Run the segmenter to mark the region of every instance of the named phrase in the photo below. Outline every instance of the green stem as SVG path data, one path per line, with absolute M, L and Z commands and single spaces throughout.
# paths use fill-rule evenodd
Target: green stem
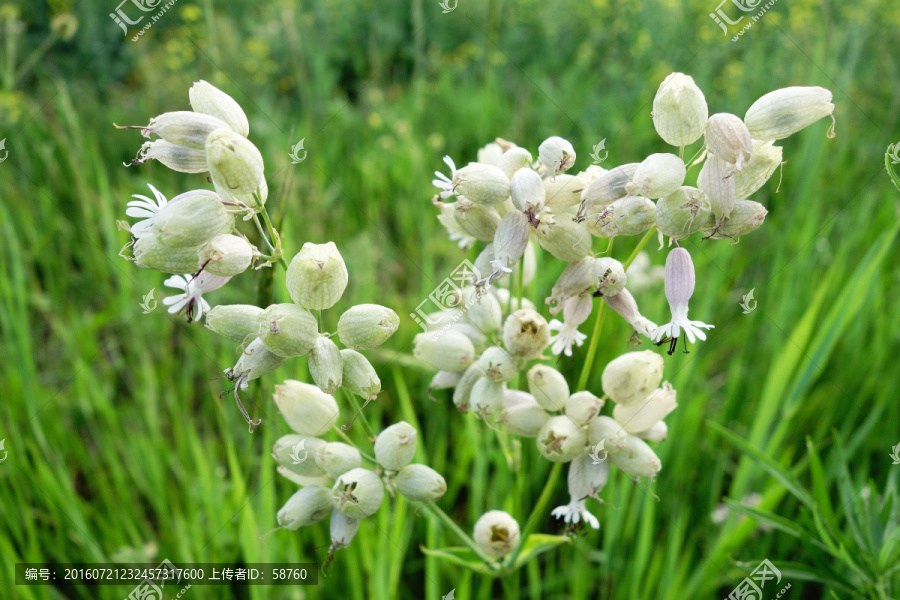
M 353 393 L 344 391 L 344 394 L 349 400 L 355 411 L 355 415 L 354 420 L 359 417 L 361 420 L 369 438 L 374 440 L 376 437 L 374 430 L 370 424 L 362 409 L 368 401 L 361 406 L 356 397 Z
M 627 270 L 645 246 L 657 231 L 656 225 L 651 227 L 640 241 L 629 257 L 623 265 L 623 269 Z
M 578 384 L 575 390 L 584 390 L 586 386 L 599 341 L 606 305 L 605 302 L 601 301 L 595 318 L 593 331 L 590 337 L 590 342 L 582 370 L 578 380 Z
M 516 560 L 528 537 L 536 528 L 539 520 L 543 518 L 544 514 L 556 488 L 563 467 L 563 463 L 554 463 L 538 501 L 528 519 L 524 528 L 520 534 L 520 540 L 509 556 L 504 562 L 504 569 L 514 565 Z
M 263 231 L 262 225 L 259 220 L 258 214 L 255 213 L 253 216 L 253 221 L 262 239 L 268 248 L 271 253 L 275 253 L 275 249 L 264 230 Z
M 445 513 L 436 505 L 432 504 L 422 508 L 428 511 L 434 515 L 449 529 L 471 550 L 479 557 L 487 563 L 492 569 L 496 569 L 495 563 L 490 562 L 475 542 L 473 538 L 467 534 L 460 528 L 458 524 Z
M 269 231 L 272 240 L 278 239 L 278 235 L 273 225 L 264 205 L 260 213 Z M 288 268 L 288 264 L 279 248 L 279 254 L 278 259 L 286 270 Z M 267 239 L 267 243 L 274 253 L 276 249 Z
M 368 454 L 359 449 L 359 448 L 345 432 L 337 424 L 333 428 L 338 434 L 347 444 L 356 448 L 360 453 L 360 455 L 374 464 L 377 464 L 375 457 Z

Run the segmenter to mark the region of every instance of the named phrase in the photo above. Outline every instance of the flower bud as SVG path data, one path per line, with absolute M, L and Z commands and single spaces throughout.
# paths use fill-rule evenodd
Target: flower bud
M 351 349 L 342 349 L 340 353 L 343 361 L 342 384 L 348 391 L 367 400 L 374 400 L 381 389 L 381 382 L 373 366 L 361 353 Z
M 624 448 L 626 443 L 627 434 L 622 426 L 611 417 L 600 415 L 590 421 L 588 425 L 587 436 L 588 440 L 587 443 L 593 447 L 602 442 L 607 451 L 612 452 L 617 449 Z
M 608 305 L 624 319 L 638 332 L 645 336 L 650 337 L 653 331 L 657 328 L 656 324 L 643 317 L 639 311 L 636 302 L 631 294 L 627 289 L 623 289 L 620 293 L 614 296 L 605 296 L 604 299 Z
M 833 115 L 832 93 L 828 90 L 820 87 L 789 87 L 776 90 L 761 97 L 748 109 L 744 120 L 754 140 L 765 141 L 783 139 L 824 117 Z M 834 125 L 832 124 L 827 137 L 834 137 Z
M 147 127 L 142 129 L 142 135 L 147 138 L 154 134 L 172 144 L 196 150 L 205 150 L 209 136 L 214 132 L 220 129 L 228 130 L 227 124 L 214 116 L 188 111 L 175 111 L 165 113 L 151 119 Z
M 627 236 L 640 234 L 654 225 L 656 205 L 648 198 L 641 196 L 627 196 L 605 206 L 588 209 L 585 220 L 588 231 L 593 235 L 598 237 L 611 238 L 621 235 Z
M 661 84 L 653 101 L 652 118 L 656 131 L 665 142 L 674 146 L 686 146 L 698 140 L 703 134 L 708 115 L 708 108 L 703 93 L 690 76 L 677 72 L 669 75 Z
M 322 435 L 334 427 L 339 416 L 339 409 L 333 396 L 324 393 L 317 386 L 290 379 L 280 385 L 276 385 L 273 397 L 276 404 L 287 423 L 294 431 L 302 435 L 313 436 Z
M 651 448 L 642 440 L 636 436 L 628 435 L 625 447 L 617 451 L 609 453 L 609 458 L 614 465 L 626 473 L 638 477 L 654 477 L 661 468 L 661 462 Z
M 659 421 L 648 429 L 634 434 L 636 436 L 647 441 L 652 441 L 656 442 L 665 441 L 667 438 L 667 424 L 663 421 Z
M 497 422 L 506 431 L 514 435 L 532 438 L 537 436 L 540 430 L 551 416 L 538 404 L 533 395 L 515 390 L 505 390 L 502 403 L 503 408 L 499 415 Z
M 410 500 L 424 502 L 432 502 L 440 498 L 446 493 L 447 487 L 444 478 L 435 470 L 425 465 L 419 464 L 409 464 L 402 469 L 395 478 L 400 493 Z
M 481 516 L 475 524 L 473 537 L 480 550 L 491 560 L 496 560 L 504 556 L 514 549 L 521 542 L 519 526 L 515 519 L 505 511 L 493 510 Z
M 599 499 L 598 495 L 607 484 L 610 472 L 610 465 L 609 461 L 596 462 L 589 453 L 573 460 L 569 465 L 567 480 L 569 494 L 572 499 L 585 499 L 589 497 Z
M 537 364 L 530 369 L 527 375 L 529 390 L 539 405 L 550 412 L 563 411 L 570 394 L 568 385 L 564 376 L 557 370 L 547 365 Z
M 511 307 L 512 312 L 521 308 L 528 308 L 532 310 L 536 310 L 536 305 L 527 298 L 522 298 L 512 297 L 508 289 L 499 287 L 491 288 L 491 294 L 495 296 L 500 306 L 506 309 L 507 306 Z M 526 277 L 524 286 L 528 286 L 528 281 Z
M 415 453 L 417 440 L 417 432 L 409 423 L 402 421 L 385 428 L 377 437 L 374 444 L 375 460 L 388 471 L 398 471 L 411 462 Z
M 530 168 L 534 161 L 530 152 L 523 148 L 516 146 L 508 150 L 498 157 L 496 164 L 507 176 L 511 180 L 514 174 L 519 170 L 525 168 Z
M 500 144 L 492 142 L 477 150 L 477 162 L 496 166 L 498 160 L 504 151 Z
M 141 147 L 135 159 L 128 164 L 128 166 L 138 165 L 154 159 L 173 170 L 184 173 L 204 173 L 208 171 L 208 166 L 205 151 L 200 149 L 193 149 L 173 144 L 162 139 L 145 142 Z
M 345 516 L 356 519 L 364 518 L 375 513 L 382 503 L 384 494 L 384 487 L 378 475 L 372 471 L 360 468 L 355 468 L 341 475 L 333 486 L 331 496 L 338 510 Z
M 217 191 L 224 200 L 234 200 L 239 198 L 251 208 L 255 207 L 255 200 L 245 201 L 255 193 L 259 192 L 264 183 L 264 166 L 263 159 L 259 151 L 250 141 L 230 129 L 219 129 L 209 135 L 205 145 L 210 176 Z M 265 197 L 260 197 L 261 202 L 265 203 Z
M 347 517 L 335 508 L 332 513 L 330 520 L 330 531 L 331 543 L 330 552 L 332 552 L 349 546 L 358 531 L 360 520 Z
M 649 156 L 637 167 L 631 182 L 625 186 L 629 195 L 642 195 L 648 198 L 656 199 L 661 198 L 675 191 L 683 184 L 686 174 L 685 165 L 681 158 L 673 154 L 663 153 L 656 153 Z
M 584 224 L 575 222 L 569 215 L 564 213 L 556 217 L 552 223 L 549 219 L 542 219 L 539 227 L 535 230 L 538 243 L 544 249 L 558 259 L 567 262 L 574 262 L 590 254 L 592 239 Z
M 470 406 L 471 412 L 481 419 L 488 420 L 502 410 L 504 393 L 506 389 L 505 383 L 491 381 L 484 377 L 480 377 L 475 382 L 470 393 Z
M 698 231 L 705 225 L 711 214 L 711 207 L 705 193 L 697 188 L 683 186 L 673 193 L 661 199 L 656 203 L 655 214 L 655 220 L 659 231 L 664 235 L 676 240 L 683 239 Z
M 735 181 L 735 198 L 740 199 L 745 199 L 758 190 L 767 182 L 778 166 L 782 164 L 782 147 L 776 146 L 771 142 L 762 142 L 753 140 L 753 153 L 749 162 L 745 164 L 742 170 L 734 175 Z
M 455 331 L 463 334 L 471 341 L 475 350 L 474 357 L 482 352 L 488 347 L 490 343 L 485 331 L 479 326 L 464 322 L 460 322 L 450 325 L 449 331 Z M 499 331 L 499 315 L 497 321 L 497 325 L 493 325 L 485 330 L 492 332 Z M 477 302 L 474 306 L 479 306 Z
M 595 291 L 597 283 L 597 278 L 595 274 L 595 261 L 593 257 L 587 256 L 578 261 L 569 264 L 560 275 L 551 291 L 552 295 L 544 300 L 550 307 L 550 314 L 556 315 L 568 299 L 586 293 Z
M 505 172 L 496 166 L 478 163 L 472 163 L 456 171 L 452 181 L 453 189 L 455 194 L 477 204 L 489 206 L 500 204 L 510 197 L 510 181 Z
M 340 299 L 348 283 L 348 272 L 344 261 L 334 242 L 315 244 L 307 242 L 291 261 L 286 274 L 287 289 L 293 301 L 303 308 L 320 310 L 330 308 Z
M 530 229 L 528 217 L 523 212 L 513 211 L 506 214 L 501 220 L 495 232 L 493 240 L 494 259 L 491 263 L 492 267 L 499 267 L 502 271 L 509 272 L 513 266 L 517 264 L 524 254 L 529 238 Z M 495 269 L 491 268 L 484 272 L 490 272 Z
M 588 391 L 582 391 L 574 393 L 566 400 L 565 407 L 565 416 L 579 425 L 586 425 L 599 414 L 604 405 L 604 401 Z
M 297 474 L 283 466 L 278 466 L 276 470 L 278 474 L 299 486 L 306 487 L 315 487 L 326 488 L 332 484 L 332 481 L 324 473 L 318 477 L 308 477 Z
M 286 359 L 271 352 L 264 344 L 260 338 L 256 338 L 242 352 L 240 357 L 234 367 L 225 371 L 227 378 L 231 381 L 237 381 L 241 389 L 246 389 L 248 382 L 274 371 L 284 363 Z
M 493 207 L 476 204 L 468 201 L 461 201 L 454 204 L 455 208 L 454 217 L 456 225 L 465 235 L 481 241 L 493 241 L 494 235 L 501 219 L 500 215 Z
M 305 310 L 293 304 L 286 303 L 270 305 L 259 317 L 259 335 L 268 349 L 280 356 L 287 358 L 291 358 L 308 354 L 318 338 L 317 323 L 315 317 Z
M 519 169 L 513 176 L 511 180 L 511 198 L 513 203 L 517 210 L 531 214 L 537 213 L 543 208 L 546 198 L 546 194 L 543 182 L 539 174 L 531 169 Z
M 342 385 L 343 360 L 338 347 L 332 340 L 324 335 L 318 335 L 308 355 L 308 366 L 310 374 L 318 387 L 327 394 L 332 394 Z
M 626 187 L 632 180 L 641 163 L 630 163 L 613 168 L 599 177 L 586 187 L 582 193 L 578 218 L 583 219 L 591 207 L 604 207 L 613 202 L 628 195 Z
M 698 176 L 698 186 L 706 195 L 709 201 L 711 212 L 718 222 L 729 216 L 734 206 L 735 200 L 735 179 L 732 167 L 723 160 L 713 155 L 708 155 Z
M 361 456 L 359 451 L 352 446 L 341 442 L 331 442 L 323 444 L 316 449 L 315 454 L 315 461 L 319 468 L 325 472 L 330 477 L 335 479 L 352 469 L 359 468 L 361 464 Z
M 326 445 L 325 441 L 315 437 L 292 434 L 288 434 L 278 439 L 273 445 L 272 456 L 281 466 L 292 472 L 305 477 L 322 477 L 325 473 L 319 466 L 315 458 L 317 450 Z
M 462 373 L 456 372 L 438 371 L 433 377 L 428 387 L 428 394 L 435 390 L 451 389 L 457 387 L 462 377 Z
M 467 238 L 471 236 L 465 231 L 459 223 L 456 217 L 458 206 L 460 202 L 447 203 L 436 201 L 434 203 L 438 208 L 440 212 L 437 217 L 440 224 L 443 225 L 450 235 L 452 240 L 455 236 L 463 238 Z
M 627 279 L 623 266 L 620 262 L 614 259 L 605 257 L 594 259 L 594 276 L 596 280 L 596 294 L 603 297 L 610 296 L 614 296 L 620 293 L 625 287 Z
M 258 329 L 258 319 L 263 312 L 261 308 L 252 305 L 240 304 L 233 305 L 220 305 L 215 307 L 206 315 L 205 326 L 216 333 L 236 343 L 242 343 L 251 334 L 256 337 Z
M 332 513 L 333 507 L 331 494 L 327 488 L 319 487 L 304 487 L 297 491 L 277 513 L 277 522 L 279 527 L 290 530 L 296 530 L 320 521 Z
M 661 388 L 653 392 L 644 400 L 628 405 L 617 404 L 614 409 L 613 418 L 620 423 L 627 432 L 633 434 L 647 430 L 666 417 L 677 407 L 676 392 L 669 382 L 665 382 Z
M 715 239 L 736 239 L 757 229 L 764 221 L 767 211 L 763 205 L 757 202 L 749 200 L 737 200 L 730 216 L 718 224 L 710 219 L 705 225 L 701 232 L 706 236 Z
M 517 358 L 528 359 L 536 358 L 540 356 L 549 343 L 550 337 L 550 331 L 547 321 L 534 310 L 526 309 L 521 309 L 508 316 L 503 326 L 503 342 L 508 351 Z
M 158 234 L 150 233 L 142 236 L 133 245 L 133 259 L 136 265 L 141 268 L 146 268 L 165 273 L 176 274 L 190 273 L 197 270 L 199 247 L 173 248 L 164 244 Z
M 603 371 L 601 379 L 603 390 L 608 397 L 619 404 L 630 405 L 645 399 L 661 384 L 664 363 L 662 357 L 652 351 L 646 350 L 626 353 L 616 358 L 607 364 Z
M 539 160 L 546 168 L 550 174 L 554 176 L 567 170 L 574 165 L 576 158 L 576 154 L 571 143 L 560 137 L 554 136 L 545 140 L 539 147 Z
M 518 363 L 508 352 L 497 346 L 491 346 L 483 352 L 478 361 L 479 365 L 487 379 L 493 382 L 508 382 L 515 376 L 518 370 Z
M 579 177 L 566 174 L 562 174 L 549 178 L 543 181 L 545 192 L 545 205 L 552 208 L 564 208 L 579 205 L 581 201 L 581 195 L 586 187 L 585 182 Z
M 560 415 L 550 418 L 539 431 L 537 438 L 537 445 L 540 452 L 543 456 L 552 462 L 567 462 L 583 454 L 587 440 L 585 432 L 567 416 Z
M 353 307 L 344 312 L 339 319 L 337 330 L 340 341 L 347 347 L 358 350 L 365 349 L 380 345 L 393 335 L 399 326 L 399 317 L 393 310 L 377 304 L 361 304 Z
M 249 267 L 252 261 L 255 249 L 245 238 L 231 234 L 220 234 L 209 241 L 199 250 L 199 267 L 211 274 L 223 277 L 230 277 L 241 273 Z
M 705 129 L 705 142 L 709 152 L 728 163 L 735 165 L 735 170 L 740 171 L 745 163 L 750 160 L 752 153 L 752 142 L 749 130 L 742 120 L 735 115 L 728 113 L 718 113 L 710 116 Z
M 498 300 L 493 295 L 468 287 L 463 290 L 463 304 L 466 308 L 465 316 L 475 329 L 473 333 L 477 333 L 480 337 L 500 329 L 502 317 L 502 309 Z M 464 323 L 456 323 L 454 328 L 460 325 Z M 470 334 L 469 338 L 476 342 Z M 470 333 L 467 327 L 466 334 Z
M 482 372 L 477 362 L 470 365 L 466 368 L 454 390 L 453 397 L 453 402 L 457 409 L 464 413 L 468 412 L 471 399 L 471 393 L 475 383 L 482 377 Z
M 440 335 L 429 333 L 421 333 L 416 335 L 413 341 L 414 345 L 414 356 L 438 370 L 456 372 L 464 371 L 475 359 L 475 349 L 468 337 L 457 331 L 449 330 Z
M 190 105 L 194 111 L 215 117 L 223 121 L 235 132 L 245 137 L 249 135 L 249 125 L 246 115 L 236 101 L 227 94 L 207 82 L 201 80 L 194 83 L 189 92 Z
M 234 223 L 234 217 L 227 212 L 218 195 L 206 190 L 196 190 L 176 196 L 161 210 L 152 217 L 152 231 L 156 232 L 161 242 L 173 248 L 194 247 L 202 245 L 216 236 L 231 230 Z M 136 232 L 136 237 L 142 237 L 143 232 Z

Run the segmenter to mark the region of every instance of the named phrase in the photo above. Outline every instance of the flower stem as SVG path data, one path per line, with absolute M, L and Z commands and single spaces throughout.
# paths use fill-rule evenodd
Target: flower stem
M 277 252 L 277 258 L 287 270 L 288 264 L 282 253 L 280 246 L 280 242 L 277 242 L 278 238 L 278 234 L 273 225 L 265 207 L 266 206 L 262 206 L 262 210 L 260 212 L 270 234 L 272 240 L 276 240 L 274 248 L 267 238 L 267 243 L 273 252 Z
M 537 526 L 538 521 L 544 514 L 555 490 L 563 467 L 563 463 L 554 463 L 541 494 L 533 510 L 520 534 L 520 541 L 512 551 L 509 556 L 504 562 L 504 569 L 515 564 L 516 559 L 521 551 L 527 538 L 534 530 Z
M 494 563 L 490 562 L 475 542 L 473 538 L 464 532 L 457 523 L 435 504 L 432 504 L 422 508 L 434 514 L 448 529 L 449 529 L 471 550 L 478 556 L 484 560 L 493 569 L 497 568 Z
M 598 311 L 594 323 L 594 327 L 590 339 L 590 343 L 578 382 L 576 390 L 584 390 L 586 386 L 599 341 L 606 304 L 602 300 L 599 304 Z
M 638 255 L 656 232 L 657 230 L 655 225 L 651 227 L 640 241 L 629 257 L 623 265 L 623 269 L 627 270 L 631 265 Z

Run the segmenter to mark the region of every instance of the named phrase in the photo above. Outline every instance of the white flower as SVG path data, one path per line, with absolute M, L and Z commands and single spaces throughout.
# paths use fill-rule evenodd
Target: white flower
M 135 224 L 131 227 L 131 232 L 135 238 L 139 238 L 151 232 L 152 230 L 152 218 L 166 206 L 168 202 L 164 195 L 151 185 L 147 184 L 153 193 L 155 201 L 145 196 L 136 194 L 131 197 L 139 199 L 127 203 L 126 216 L 145 219 Z
M 445 175 L 435 170 L 435 176 L 438 177 L 432 181 L 433 185 L 442 190 L 439 195 L 442 200 L 454 195 L 452 179 L 455 177 L 456 171 L 455 163 L 450 156 L 445 156 L 443 160 L 450 169 L 450 176 L 449 178 Z
M 672 315 L 672 320 L 668 323 L 659 327 L 653 332 L 652 339 L 655 343 L 661 343 L 671 339 L 669 354 L 673 353 L 678 338 L 681 334 L 682 329 L 690 342 L 694 343 L 697 339 L 706 340 L 706 335 L 700 328 L 709 329 L 715 327 L 699 321 L 692 321 L 688 319 L 688 304 L 695 288 L 695 274 L 692 260 L 688 251 L 680 247 L 676 247 L 667 255 L 665 278 L 665 292 Z
M 599 520 L 585 508 L 585 500 L 579 500 L 572 498 L 569 504 L 560 506 L 552 510 L 551 515 L 562 520 L 566 523 L 578 524 L 582 519 L 594 529 L 599 529 Z
M 549 322 L 550 330 L 559 332 L 550 339 L 552 353 L 556 355 L 563 353 L 567 356 L 572 356 L 572 345 L 581 346 L 588 336 L 578 331 L 578 327 L 589 317 L 593 306 L 592 299 L 589 294 L 584 294 L 567 299 L 564 308 L 564 323 L 555 318 Z
M 205 312 L 210 312 L 210 306 L 202 297 L 203 292 L 208 292 L 219 288 L 229 281 L 231 277 L 224 277 L 213 275 L 204 271 L 196 277 L 190 274 L 182 275 L 174 275 L 164 282 L 165 286 L 183 290 L 183 295 L 168 296 L 162 300 L 163 304 L 170 307 L 167 311 L 171 314 L 175 314 L 185 309 L 189 322 L 195 319 L 199 320 Z

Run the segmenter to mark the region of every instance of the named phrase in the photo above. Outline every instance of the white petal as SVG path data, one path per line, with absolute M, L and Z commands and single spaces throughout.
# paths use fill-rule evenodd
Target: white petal
M 187 302 L 188 298 L 187 296 L 168 296 L 162 299 L 163 304 L 167 306 L 175 304 L 181 302 Z
M 163 282 L 165 286 L 178 289 L 185 290 L 188 285 L 189 281 L 189 276 L 186 277 L 181 275 L 174 275 Z
M 456 169 L 455 164 L 451 157 L 448 155 L 443 158 L 444 163 L 451 169 L 451 174 L 455 174 Z
M 176 314 L 186 306 L 188 302 L 188 298 L 181 298 L 179 301 L 179 297 L 168 297 L 163 299 L 163 303 L 167 305 L 172 303 L 166 300 L 173 300 L 176 302 L 167 310 L 171 314 Z

